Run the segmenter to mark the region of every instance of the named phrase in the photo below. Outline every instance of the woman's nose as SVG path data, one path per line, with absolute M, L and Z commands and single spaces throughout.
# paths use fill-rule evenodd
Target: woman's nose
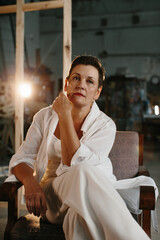
M 82 86 L 77 86 L 77 89 L 81 89 L 83 90 L 86 89 Z
M 83 80 L 80 80 L 77 85 L 77 88 L 81 89 L 85 89 L 85 84 Z

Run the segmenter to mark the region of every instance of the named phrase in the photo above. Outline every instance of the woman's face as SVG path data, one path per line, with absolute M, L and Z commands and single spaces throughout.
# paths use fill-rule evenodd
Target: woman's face
M 84 107 L 84 106 L 89 107 L 92 105 L 93 101 L 98 99 L 99 96 L 102 89 L 102 87 L 98 88 L 99 80 L 99 73 L 97 69 L 93 66 L 91 65 L 86 65 L 80 64 L 76 66 L 75 66 L 72 71 L 69 77 L 69 79 L 66 79 L 65 90 L 69 99 L 75 106 Z

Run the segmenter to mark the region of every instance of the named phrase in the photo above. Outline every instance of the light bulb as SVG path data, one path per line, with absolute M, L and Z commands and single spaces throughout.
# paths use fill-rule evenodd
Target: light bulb
M 154 106 L 154 111 L 155 115 L 159 115 L 159 106 L 157 105 Z
M 28 83 L 24 83 L 22 84 L 21 84 L 19 88 L 20 94 L 22 97 L 26 98 L 31 96 L 31 85 Z

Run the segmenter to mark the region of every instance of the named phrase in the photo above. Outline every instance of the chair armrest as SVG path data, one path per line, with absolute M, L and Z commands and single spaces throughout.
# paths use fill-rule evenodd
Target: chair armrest
M 149 172 L 146 167 L 142 165 L 143 166 L 139 166 L 139 167 L 137 175 L 138 176 L 144 175 L 145 176 L 150 176 Z
M 154 210 L 155 208 L 155 191 L 153 186 L 140 186 L 140 202 L 139 206 L 140 204 L 139 208 L 143 210 Z
M 22 186 L 22 183 L 18 182 L 5 182 L 7 183 L 3 183 L 0 187 L 0 201 L 8 201 L 9 203 L 10 199 L 13 199 L 17 193 L 18 189 Z
M 140 186 L 140 209 L 150 210 L 154 210 L 155 208 L 155 191 L 153 186 Z M 150 176 L 149 172 L 145 166 L 140 166 L 138 172 L 137 176 L 141 176 L 142 175 L 146 176 Z

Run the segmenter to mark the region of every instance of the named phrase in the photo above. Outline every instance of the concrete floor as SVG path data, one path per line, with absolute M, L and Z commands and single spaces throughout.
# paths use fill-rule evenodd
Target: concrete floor
M 156 143 L 150 141 L 146 141 L 145 143 L 144 152 L 144 164 L 148 169 L 151 175 L 151 176 L 155 181 L 159 189 L 160 189 L 160 142 L 156 142 Z M 3 238 L 3 234 L 7 220 L 7 204 L 2 202 L 0 202 L 0 240 L 4 239 Z M 159 228 L 160 230 L 160 197 L 158 197 L 157 206 L 157 212 Z M 155 231 L 152 227 L 152 240 L 160 240 L 160 233 L 155 232 Z M 25 207 L 24 206 L 21 210 L 20 215 L 23 215 L 26 211 Z M 4 167 L 3 169 L 3 173 L 5 176 L 5 172 L 6 170 Z M 2 177 L 2 171 L 0 171 L 1 177 Z M 2 178 L 1 179 L 2 182 Z

